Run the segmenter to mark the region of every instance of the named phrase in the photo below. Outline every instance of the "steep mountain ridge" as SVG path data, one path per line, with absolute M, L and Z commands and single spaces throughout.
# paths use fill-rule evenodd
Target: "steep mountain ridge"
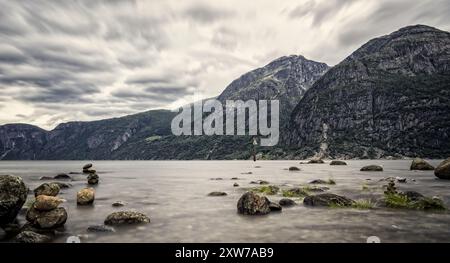
M 419 25 L 403 28 L 389 35 L 371 40 L 339 64 L 331 69 L 313 85 L 293 111 L 290 123 L 290 132 L 284 138 L 284 144 L 297 151 L 297 157 L 302 158 L 315 155 L 342 158 L 377 158 L 395 155 L 410 156 L 444 157 L 450 155 L 450 33 L 426 26 Z

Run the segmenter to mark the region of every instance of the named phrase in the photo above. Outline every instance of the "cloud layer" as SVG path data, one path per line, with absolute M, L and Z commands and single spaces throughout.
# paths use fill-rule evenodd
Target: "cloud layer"
M 389 33 L 407 25 L 416 24 L 426 24 L 450 31 L 450 2 L 446 0 L 380 0 L 291 0 L 281 1 L 263 0 L 241 1 L 236 0 L 218 1 L 75 1 L 71 0 L 53 1 L 26 0 L 18 1 L 0 0 L 0 124 L 19 122 L 33 123 L 49 130 L 62 121 L 89 120 L 112 117 L 158 108 L 172 108 L 200 98 L 216 96 L 233 80 L 250 70 L 264 65 L 280 56 L 295 54 L 300 54 L 314 60 L 334 65 L 371 38 Z

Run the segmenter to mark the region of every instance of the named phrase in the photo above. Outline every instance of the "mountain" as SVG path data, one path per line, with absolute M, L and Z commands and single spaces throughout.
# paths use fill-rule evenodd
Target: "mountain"
M 449 157 L 450 150 L 450 33 L 426 26 L 419 25 L 404 28 L 389 35 L 371 40 L 339 64 L 331 69 L 308 90 L 291 115 L 290 124 L 290 132 L 284 136 L 283 143 L 300 158 L 315 156 L 328 156 L 334 158 L 377 158 L 391 156 L 421 156 L 433 158 Z
M 44 160 L 71 159 L 112 159 L 116 156 L 122 156 L 126 157 L 126 153 L 122 153 L 122 146 L 135 140 L 145 143 L 159 137 L 171 134 L 170 126 L 171 120 L 175 115 L 173 112 L 164 110 L 156 110 L 118 118 L 89 122 L 73 122 L 61 124 L 51 131 L 46 131 L 34 126 L 22 124 L 12 124 L 0 126 L 0 160 L 12 160 L 16 159 L 25 160 L 39 159 Z
M 280 127 L 282 133 L 292 111 L 304 94 L 318 78 L 322 76 L 329 68 L 326 64 L 309 60 L 302 56 L 291 55 L 279 58 L 265 66 L 244 74 L 227 86 L 217 99 L 225 105 L 225 100 L 280 100 Z M 131 153 L 133 159 L 140 157 L 146 159 L 250 159 L 252 152 L 252 136 L 168 136 L 147 144 L 128 144 L 129 152 L 139 148 L 139 154 Z M 269 151 L 269 149 L 259 149 L 263 151 Z
M 168 111 L 158 110 L 123 117 L 90 122 L 73 122 L 61 124 L 51 131 L 46 131 L 34 126 L 19 124 L 0 126 L 0 160 L 15 159 L 39 159 L 43 160 L 68 159 L 246 159 L 250 157 L 251 143 L 249 136 L 182 136 L 178 137 L 171 134 L 171 122 L 176 113 Z M 301 56 L 290 56 L 280 58 L 263 67 L 247 73 L 231 83 L 219 97 L 219 100 L 279 99 L 281 108 L 284 113 L 279 116 L 289 116 L 292 110 L 306 90 L 329 68 L 326 64 L 310 61 Z

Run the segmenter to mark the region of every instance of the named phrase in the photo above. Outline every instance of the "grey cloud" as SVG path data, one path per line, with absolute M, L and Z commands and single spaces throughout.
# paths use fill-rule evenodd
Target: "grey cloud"
M 196 4 L 189 7 L 184 11 L 184 15 L 190 18 L 195 21 L 202 23 L 209 23 L 226 18 L 231 18 L 234 14 L 235 13 L 229 10 L 221 9 L 212 7 L 205 4 Z
M 20 93 L 16 95 L 16 99 L 26 102 L 41 103 L 63 103 L 67 104 L 84 103 L 89 103 L 94 101 L 88 97 L 100 91 L 99 89 L 91 84 L 82 84 L 75 83 L 71 84 L 64 84 L 57 87 L 53 87 L 50 89 L 34 88 L 23 88 Z
M 362 0 L 331 0 L 323 1 L 311 0 L 307 2 L 298 6 L 289 13 L 290 18 L 301 18 L 306 16 L 310 14 L 313 18 L 312 26 L 318 27 L 321 26 L 324 21 L 331 18 L 336 15 L 340 10 L 345 8 L 354 3 Z

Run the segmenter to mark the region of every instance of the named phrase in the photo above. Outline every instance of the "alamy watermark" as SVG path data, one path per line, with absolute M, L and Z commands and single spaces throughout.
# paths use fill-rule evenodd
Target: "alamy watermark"
M 242 136 L 247 135 L 260 136 L 260 146 L 274 146 L 278 144 L 279 138 L 279 100 L 259 100 L 258 102 L 254 100 L 243 101 L 239 100 L 235 101 L 231 100 L 227 100 L 224 105 L 218 100 L 212 99 L 204 102 L 198 102 L 191 105 L 184 106 L 179 114 L 172 119 L 171 129 L 173 134 L 177 136 L 184 135 L 193 135 L 195 136 L 206 135 L 210 136 L 215 135 L 225 135 L 229 136 L 236 135 Z M 270 126 L 269 123 L 269 105 L 270 107 Z

